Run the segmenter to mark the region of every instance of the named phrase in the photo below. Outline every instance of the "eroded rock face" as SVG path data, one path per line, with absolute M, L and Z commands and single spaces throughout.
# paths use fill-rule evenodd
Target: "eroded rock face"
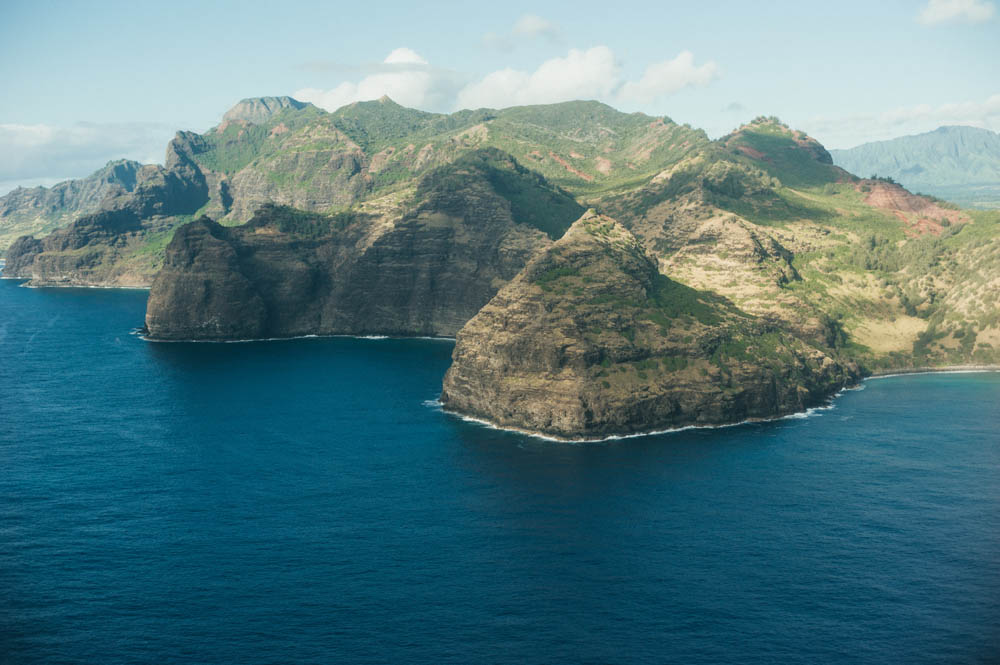
M 86 178 L 65 181 L 50 187 L 18 188 L 0 198 L 0 251 L 5 249 L 22 235 L 47 233 L 81 215 L 91 214 L 99 210 L 101 202 L 110 194 L 117 192 L 131 192 L 137 184 L 137 175 L 142 167 L 139 163 L 128 160 L 118 160 L 109 163 Z
M 285 209 L 268 207 L 244 227 L 225 228 L 205 219 L 179 228 L 167 250 L 166 264 L 152 285 L 145 322 L 151 337 L 162 339 L 227 339 L 292 336 L 307 334 L 378 334 L 451 336 L 539 251 L 551 242 L 541 231 L 515 223 L 500 198 L 490 192 L 472 189 L 454 194 L 459 200 L 444 206 L 440 200 L 396 221 L 357 217 L 344 228 L 318 234 L 281 229 L 282 223 L 273 219 Z M 313 217 L 311 223 L 324 224 L 324 218 Z M 229 306 L 229 300 L 250 305 Z
M 158 265 L 134 254 L 146 240 L 147 234 L 165 231 L 175 224 L 177 216 L 191 214 L 207 201 L 208 185 L 202 173 L 186 154 L 179 136 L 167 151 L 168 168 L 152 165 L 139 169 L 135 187 L 131 191 L 121 188 L 107 194 L 98 212 L 80 217 L 73 223 L 39 240 L 29 237 L 20 238 L 8 250 L 4 277 L 29 279 L 37 285 L 148 286 Z
M 571 197 L 497 150 L 477 151 L 425 177 L 410 200 L 387 210 L 325 216 L 273 205 L 264 206 L 245 226 L 225 228 L 206 218 L 180 228 L 167 248 L 165 264 L 151 287 L 146 322 L 150 337 L 165 339 L 228 339 L 254 337 L 281 337 L 311 334 L 375 334 L 451 336 L 535 255 L 563 233 L 582 210 Z M 248 307 L 228 307 L 218 293 L 231 293 Z M 543 221 L 536 214 L 541 208 L 549 213 Z
M 459 331 L 451 367 L 445 376 L 441 400 L 448 409 L 507 426 L 564 438 L 590 438 L 699 424 L 706 425 L 774 417 L 812 407 L 857 378 L 859 370 L 767 323 L 741 311 L 722 298 L 686 287 L 658 274 L 656 263 L 629 232 L 613 220 L 590 212 L 573 225 L 564 237 L 534 260 Z
M 169 273 L 170 279 L 156 281 L 155 302 L 159 304 L 147 318 L 147 326 L 156 329 L 172 326 L 185 338 L 200 339 L 246 339 L 262 337 L 268 314 L 262 300 L 248 278 L 243 273 L 229 230 L 204 217 L 179 229 L 172 241 L 161 273 Z M 184 309 L 181 313 L 167 304 L 183 300 Z
M 264 124 L 275 115 L 286 109 L 299 110 L 309 105 L 287 96 L 267 96 L 243 99 L 226 112 L 223 117 L 223 123 L 241 121 L 254 124 Z
M 272 157 L 259 167 L 255 165 L 245 168 L 231 178 L 229 186 L 233 199 L 232 209 L 228 211 L 234 219 L 246 220 L 263 204 L 273 203 L 310 211 L 349 206 L 363 197 L 370 188 L 370 178 L 366 178 L 364 154 L 354 151 L 315 151 L 283 154 Z M 287 184 L 309 182 L 309 187 L 292 187 Z M 274 174 L 281 174 L 281 178 L 276 178 Z

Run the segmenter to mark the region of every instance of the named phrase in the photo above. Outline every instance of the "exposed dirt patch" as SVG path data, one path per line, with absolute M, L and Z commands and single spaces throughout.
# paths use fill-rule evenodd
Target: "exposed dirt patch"
M 595 160 L 595 168 L 601 173 L 606 175 L 610 173 L 612 169 L 612 165 L 609 159 L 598 157 Z
M 272 137 L 287 133 L 290 129 L 283 123 L 281 123 L 276 126 L 270 131 L 269 136 Z
M 382 170 L 395 152 L 394 148 L 390 147 L 372 156 L 369 168 L 370 172 L 375 173 Z
M 420 169 L 432 158 L 434 150 L 432 144 L 428 143 L 423 147 L 420 150 L 414 163 L 414 169 Z
M 217 126 L 216 131 L 220 133 L 224 132 L 228 127 L 235 124 L 236 125 L 245 128 L 247 123 L 241 120 L 237 119 L 238 120 L 224 120 Z
M 566 170 L 575 175 L 588 182 L 592 182 L 594 180 L 593 176 L 585 173 L 575 168 L 564 159 L 560 157 L 555 153 L 550 151 L 548 156 L 565 168 Z
M 767 158 L 765 154 L 749 146 L 742 145 L 735 148 L 736 152 L 741 153 L 753 159 L 764 161 L 772 161 Z
M 860 192 L 862 184 L 872 189 L 865 198 L 865 204 L 891 212 L 906 225 L 908 235 L 940 234 L 946 225 L 969 222 L 968 217 L 960 211 L 944 208 L 928 198 L 910 193 L 899 185 L 875 180 L 862 180 L 855 186 Z
M 574 159 L 582 159 L 584 156 L 576 152 L 570 152 L 570 157 Z

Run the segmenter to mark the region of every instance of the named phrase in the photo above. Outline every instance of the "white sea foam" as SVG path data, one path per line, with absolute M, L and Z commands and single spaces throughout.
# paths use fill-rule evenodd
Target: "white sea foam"
M 336 338 L 359 339 L 376 341 L 390 339 L 410 339 L 433 340 L 454 341 L 454 338 L 442 337 L 431 337 L 419 336 L 415 337 L 380 335 L 355 335 L 337 334 L 325 335 L 311 334 L 282 337 L 236 339 L 179 339 L 181 340 L 152 338 L 139 334 L 140 339 L 153 343 L 195 343 L 224 344 L 280 341 L 306 339 L 332 339 Z
M 71 284 L 46 284 L 34 285 L 27 281 L 20 285 L 21 288 L 36 289 L 90 289 L 115 290 L 149 291 L 150 287 L 144 286 L 97 285 Z M 22 279 L 10 277 L 5 279 Z
M 674 428 L 608 436 L 599 438 L 562 438 L 513 427 L 500 426 L 487 420 L 445 410 L 439 400 L 425 400 L 423 404 L 464 421 L 477 424 L 489 429 L 516 433 L 546 441 L 575 444 L 596 443 L 676 433 L 699 429 L 720 429 L 792 419 L 805 419 L 823 414 L 821 412 L 835 409 L 834 401 L 846 391 L 858 389 L 856 387 L 842 388 L 832 396 L 827 404 L 809 408 L 804 411 L 772 418 L 750 419 L 732 423 L 713 425 L 688 425 Z
M 995 373 L 1000 372 L 1000 367 L 982 366 L 984 367 L 974 367 L 950 369 L 929 369 L 910 372 L 903 372 L 866 377 L 865 381 L 890 378 L 895 378 L 909 376 L 933 374 L 964 374 Z

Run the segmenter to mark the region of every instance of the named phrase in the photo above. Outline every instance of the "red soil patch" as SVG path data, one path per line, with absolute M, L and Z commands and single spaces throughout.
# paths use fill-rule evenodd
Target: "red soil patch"
M 280 123 L 280 124 L 276 126 L 270 131 L 269 136 L 272 137 L 286 133 L 290 130 L 284 123 Z
M 372 156 L 368 171 L 377 172 L 383 169 L 395 152 L 395 148 L 390 147 Z
M 753 159 L 764 161 L 770 161 L 765 154 L 755 149 L 748 146 L 737 146 L 735 150 Z
M 863 184 L 872 189 L 865 198 L 865 203 L 873 207 L 891 212 L 907 226 L 907 235 L 922 235 L 928 233 L 939 235 L 945 226 L 942 222 L 946 220 L 949 225 L 968 222 L 968 217 L 961 212 L 942 207 L 930 199 L 910 193 L 901 186 L 874 180 L 862 180 L 856 186 L 858 192 Z
M 574 174 L 588 182 L 592 182 L 594 178 L 590 175 L 582 172 L 575 168 L 565 160 L 554 153 L 550 151 L 549 156 L 555 161 L 565 168 L 569 172 Z

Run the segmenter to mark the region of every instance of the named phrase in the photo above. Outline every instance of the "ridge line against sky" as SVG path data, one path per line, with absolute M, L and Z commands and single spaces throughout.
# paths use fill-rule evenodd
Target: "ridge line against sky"
M 144 162 L 162 162 L 164 146 L 177 129 L 208 130 L 239 98 L 288 94 L 330 110 L 353 101 L 387 96 L 404 105 L 437 112 L 595 98 L 622 110 L 667 116 L 720 136 L 758 114 L 775 115 L 835 149 L 960 123 L 1000 131 L 1000 20 L 994 0 L 891 0 L 877 5 L 849 0 L 835 6 L 777 1 L 761 7 L 729 0 L 701 6 L 678 3 L 616 3 L 613 16 L 605 3 L 513 2 L 468 14 L 459 3 L 444 2 L 421 8 L 400 2 L 384 2 L 377 16 L 353 5 L 306 1 L 277 16 L 268 3 L 255 1 L 202 4 L 189 0 L 176 0 L 168 6 L 112 0 L 96 6 L 16 1 L 8 6 L 0 30 L 0 54 L 7 91 L 0 101 L 0 195 L 19 185 L 49 184 L 88 174 L 111 159 L 125 157 Z

